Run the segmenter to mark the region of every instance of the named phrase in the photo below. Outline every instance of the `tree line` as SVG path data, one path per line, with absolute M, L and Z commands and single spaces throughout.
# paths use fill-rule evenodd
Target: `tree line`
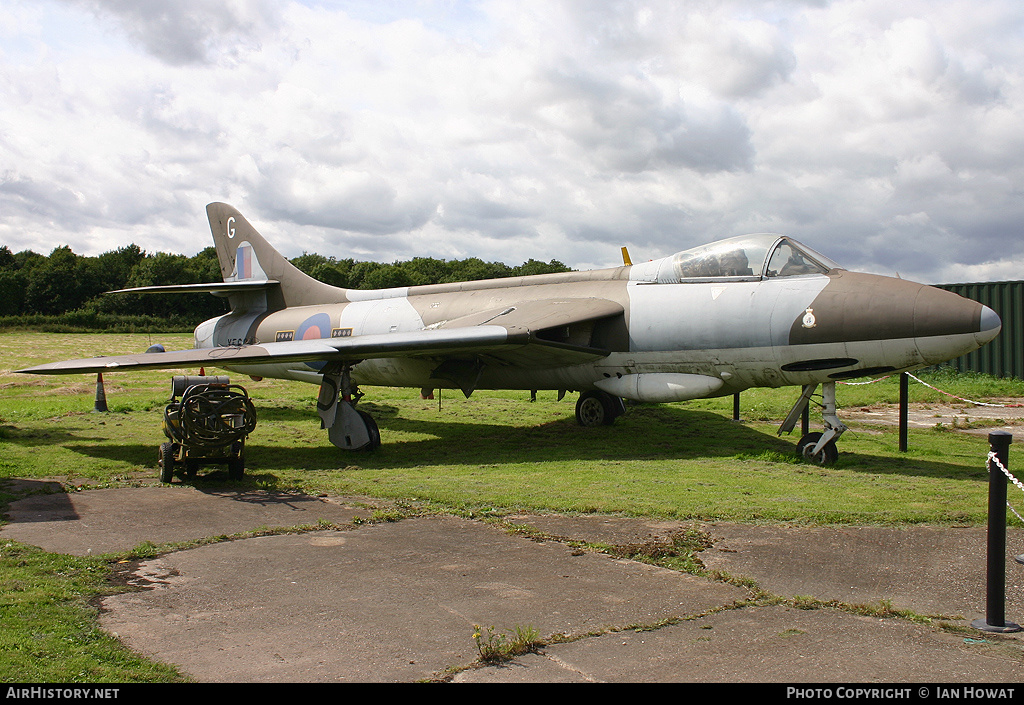
M 207 294 L 163 295 L 124 294 L 106 295 L 110 291 L 134 287 L 215 282 L 222 279 L 214 247 L 206 248 L 192 257 L 162 252 L 148 253 L 133 244 L 93 256 L 78 255 L 67 246 L 56 247 L 46 256 L 27 249 L 16 253 L 0 244 L 0 327 L 37 327 L 43 330 L 84 329 L 188 330 L 204 320 L 227 312 L 227 300 Z M 355 289 L 374 289 L 570 271 L 564 264 L 555 260 L 546 263 L 531 259 L 517 267 L 473 258 L 454 260 L 419 258 L 391 263 L 339 259 L 306 252 L 290 261 L 300 270 L 329 285 Z

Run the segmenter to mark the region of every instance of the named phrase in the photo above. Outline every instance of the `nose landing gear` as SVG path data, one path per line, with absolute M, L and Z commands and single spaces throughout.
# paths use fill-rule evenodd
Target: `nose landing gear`
M 835 393 L 835 381 L 822 384 L 822 411 L 824 431 L 807 433 L 797 444 L 797 454 L 809 462 L 824 466 L 834 464 L 838 458 L 836 442 L 847 428 L 838 417 Z M 790 433 L 808 405 L 818 385 L 804 385 L 801 395 L 780 427 L 777 434 Z

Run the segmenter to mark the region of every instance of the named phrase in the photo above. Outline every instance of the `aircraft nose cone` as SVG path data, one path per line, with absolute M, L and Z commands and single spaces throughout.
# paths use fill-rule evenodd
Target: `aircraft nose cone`
M 1001 319 L 995 311 L 986 306 L 982 306 L 979 329 L 975 336 L 980 346 L 986 344 L 995 338 L 999 333 L 1001 329 Z
M 830 276 L 830 282 L 807 307 L 797 313 L 790 327 L 788 342 L 790 346 L 843 343 L 845 347 L 835 360 L 850 358 L 860 363 L 858 369 L 894 370 L 939 364 L 974 351 L 995 338 L 1001 327 L 999 317 L 992 309 L 950 291 L 909 281 L 876 275 L 841 271 Z M 808 358 L 807 365 L 817 362 L 831 363 L 831 358 L 819 361 Z M 878 347 L 862 343 L 881 343 Z
M 921 357 L 930 364 L 937 364 L 971 352 L 993 339 L 999 332 L 1001 325 L 998 315 L 991 309 L 977 302 L 948 291 L 924 285 L 918 293 L 914 307 L 914 334 Z

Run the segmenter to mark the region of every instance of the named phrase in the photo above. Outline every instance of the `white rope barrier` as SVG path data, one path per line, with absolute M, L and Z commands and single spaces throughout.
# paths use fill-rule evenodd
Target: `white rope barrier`
M 998 467 L 1014 486 L 1024 492 L 1024 484 L 1010 473 L 1010 472 L 1000 461 L 996 453 L 990 450 L 988 453 L 988 462 L 993 463 Z M 1007 506 L 1012 513 L 1024 524 L 1024 519 L 1013 507 L 1007 500 Z
M 981 406 L 997 407 L 1004 408 L 1015 408 L 1024 406 L 1020 404 L 1001 404 L 980 402 L 963 398 L 937 388 L 927 383 L 910 373 L 906 373 L 909 377 L 933 390 L 965 402 Z
M 885 376 L 861 382 L 839 382 L 839 384 L 850 386 L 858 386 L 872 384 L 889 378 L 891 375 Z
M 1007 404 L 989 403 L 966 399 L 940 389 L 924 381 L 912 374 L 908 372 L 907 376 L 919 383 L 933 390 L 964 402 L 980 406 L 996 407 L 1003 408 L 1019 408 L 1024 407 L 1024 404 Z M 887 379 L 893 375 L 885 376 L 862 382 L 840 382 L 840 384 L 851 386 L 857 386 L 871 384 Z
M 1024 407 L 1024 404 L 1005 404 L 989 403 L 966 399 L 940 389 L 924 381 L 910 373 L 905 373 L 908 377 L 933 390 L 964 402 L 981 406 L 1004 408 L 1017 408 Z M 990 450 L 988 454 L 988 462 L 994 462 L 1014 486 L 1024 492 L 1024 484 L 1010 473 L 1008 469 L 1002 465 L 995 452 Z M 872 384 L 888 378 L 893 375 L 885 376 L 862 382 L 841 382 L 841 384 L 853 386 Z M 1007 500 L 1007 508 L 1024 524 L 1024 519 Z

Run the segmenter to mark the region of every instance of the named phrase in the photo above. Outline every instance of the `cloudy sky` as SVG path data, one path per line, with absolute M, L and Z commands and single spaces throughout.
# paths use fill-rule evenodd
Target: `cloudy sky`
M 1024 8 L 1020 0 L 436 0 L 5 0 L 0 7 L 0 245 L 45 253 L 62 244 L 90 256 L 134 242 L 145 250 L 194 254 L 211 243 L 204 207 L 213 200 L 234 204 L 289 258 L 306 252 L 387 262 L 425 256 L 520 262 L 557 259 L 577 269 L 617 265 L 624 245 L 635 261 L 655 258 L 720 238 L 754 231 L 790 234 L 848 267 L 935 283 L 1024 278 Z

